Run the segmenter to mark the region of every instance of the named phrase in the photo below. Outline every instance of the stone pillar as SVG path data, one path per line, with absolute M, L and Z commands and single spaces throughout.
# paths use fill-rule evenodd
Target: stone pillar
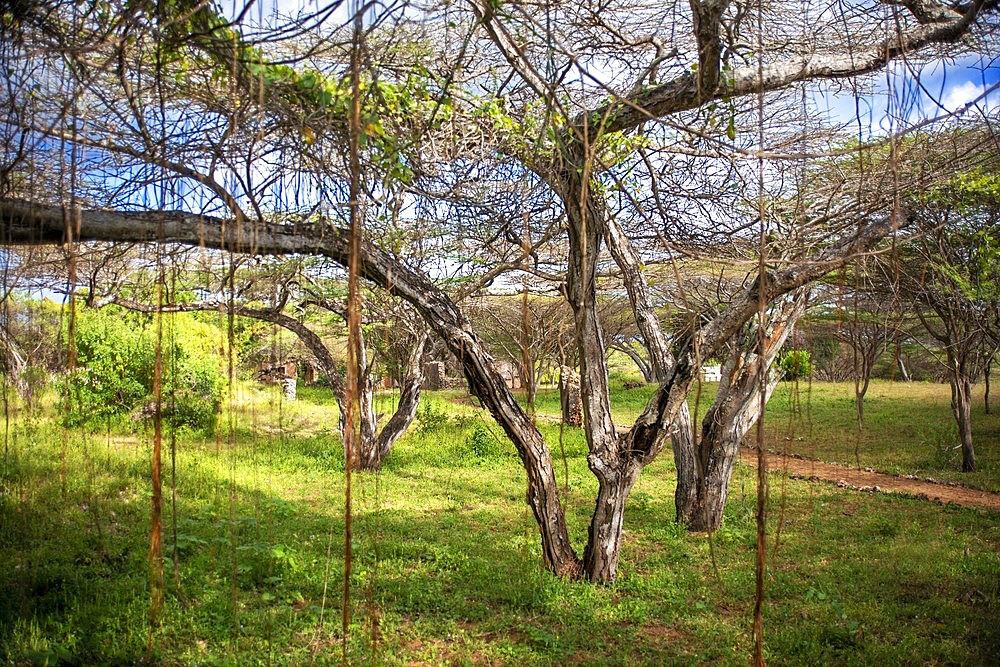
M 315 364 L 311 361 L 307 361 L 304 366 L 303 380 L 305 384 L 309 385 L 316 384 L 318 377 L 318 370 Z
M 430 390 L 438 390 L 446 387 L 445 366 L 444 362 L 437 361 L 427 362 L 424 366 L 424 372 L 425 378 L 423 388 Z
M 581 380 L 579 374 L 567 366 L 560 366 L 559 387 L 563 423 L 572 426 L 581 426 L 583 414 L 581 390 L 580 386 Z
M 286 377 L 281 379 L 282 390 L 286 401 L 293 402 L 296 400 L 296 379 L 293 377 Z

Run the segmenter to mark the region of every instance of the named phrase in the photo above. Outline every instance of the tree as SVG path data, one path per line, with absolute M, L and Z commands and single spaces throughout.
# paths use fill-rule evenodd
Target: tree
M 850 286 L 848 296 L 841 293 L 837 304 L 829 304 L 823 316 L 834 323 L 832 335 L 836 340 L 846 345 L 850 351 L 851 376 L 854 380 L 856 414 L 859 427 L 864 426 L 864 401 L 878 359 L 887 349 L 891 342 L 898 340 L 903 320 L 903 305 L 898 301 L 888 285 L 875 285 L 860 265 L 856 265 L 857 273 L 845 273 L 837 282 L 843 286 L 850 284 L 852 279 L 861 283 Z M 905 366 L 901 358 L 897 357 L 896 362 L 904 372 Z
M 886 260 L 882 269 L 898 294 L 910 304 L 925 329 L 944 349 L 948 379 L 951 386 L 953 412 L 956 422 L 962 455 L 962 471 L 969 472 L 976 470 L 971 413 L 971 386 L 982 369 L 980 365 L 997 339 L 997 314 L 1000 301 L 1000 265 L 998 253 L 1000 233 L 1000 180 L 992 173 L 975 169 L 958 176 L 951 182 L 928 193 L 914 193 L 914 216 L 922 233 L 920 237 L 900 247 L 897 256 Z
M 77 187 L 60 207 L 32 191 L 33 205 L 4 198 L 0 211 L 6 237 L 21 244 L 96 239 L 177 241 L 257 254 L 314 253 L 357 267 L 364 278 L 407 301 L 460 360 L 471 388 L 511 438 L 526 469 L 528 500 L 539 526 L 546 565 L 556 573 L 612 582 L 620 559 L 626 501 L 643 468 L 658 457 L 672 431 L 680 477 L 688 476 L 686 400 L 702 359 L 714 355 L 758 317 L 759 377 L 764 378 L 768 303 L 780 312 L 784 298 L 875 246 L 900 226 L 884 196 L 840 183 L 786 215 L 746 205 L 707 233 L 702 219 L 687 216 L 673 226 L 696 239 L 727 238 L 752 262 L 741 287 L 718 309 L 668 346 L 645 275 L 634 224 L 666 219 L 662 206 L 649 213 L 629 200 L 629 173 L 636 173 L 644 191 L 658 191 L 661 169 L 670 173 L 669 146 L 689 144 L 694 155 L 735 141 L 737 117 L 773 101 L 768 95 L 811 80 L 853 78 L 882 69 L 892 61 L 987 30 L 997 8 L 993 2 L 956 6 L 918 1 L 886 6 L 885 14 L 859 22 L 835 10 L 807 17 L 798 40 L 752 32 L 746 6 L 724 2 L 695 2 L 669 16 L 636 7 L 610 13 L 568 8 L 547 24 L 534 7 L 515 3 L 474 5 L 466 43 L 439 86 L 397 75 L 396 80 L 372 82 L 363 100 L 366 190 L 375 194 L 377 182 L 404 181 L 430 211 L 445 175 L 435 166 L 447 162 L 454 172 L 502 167 L 551 195 L 554 224 L 523 242 L 517 258 L 543 236 L 566 251 L 560 267 L 577 341 L 590 468 L 600 484 L 582 558 L 571 545 L 550 449 L 502 381 L 484 344 L 454 300 L 386 245 L 367 239 L 352 254 L 349 234 L 336 226 L 337 207 L 322 216 L 292 216 L 275 183 L 288 183 L 276 173 L 293 165 L 315 191 L 298 190 L 317 209 L 348 200 L 353 211 L 362 203 L 344 195 L 344 170 L 330 155 L 341 155 L 349 97 L 336 73 L 345 71 L 346 53 L 324 40 L 333 76 L 271 64 L 261 52 L 243 46 L 234 31 L 193 8 L 192 18 L 207 24 L 198 32 L 168 23 L 161 34 L 176 39 L 167 50 L 132 29 L 133 16 L 157 24 L 157 17 L 138 8 L 80 49 L 72 47 L 88 34 L 83 25 L 62 25 L 59 13 L 44 13 L 27 4 L 20 29 L 33 40 L 59 35 L 53 44 L 69 75 L 72 90 L 43 91 L 42 99 L 68 99 L 68 93 L 85 88 L 86 114 L 68 106 L 20 114 L 19 132 L 40 132 L 52 142 L 65 140 L 199 192 L 182 212 L 170 212 L 169 197 L 136 207 L 140 184 L 99 197 L 104 210 L 80 207 L 86 197 Z M 611 419 L 605 336 L 599 314 L 598 286 L 601 269 L 611 264 L 620 272 L 660 386 L 633 426 L 621 434 Z M 444 156 L 433 141 L 446 115 L 461 128 Z M 612 85 L 599 80 L 590 69 L 605 62 L 624 63 L 625 73 Z M 200 65 L 204 78 L 177 76 L 189 63 L 149 55 L 172 55 L 172 48 Z M 735 202 L 765 201 L 760 181 L 755 187 L 736 187 Z M 776 5 L 759 18 L 789 30 L 789 15 Z M 262 205 L 277 199 L 284 225 L 263 215 Z M 913 187 L 927 187 L 938 175 L 931 171 L 908 178 Z M 767 150 L 763 137 L 731 152 Z M 149 99 L 170 103 L 170 113 L 143 106 Z M 677 40 L 669 45 L 660 31 L 666 20 Z M 276 174 L 257 182 L 265 158 Z M 479 83 L 492 93 L 486 97 L 465 94 Z M 207 83 L 214 76 L 227 83 L 228 95 Z M 152 60 L 159 66 L 158 76 L 140 77 Z M 727 183 L 752 182 L 750 174 L 737 172 Z M 409 110 L 386 103 L 410 95 Z M 888 181 L 884 167 L 865 179 Z M 40 103 L 37 97 L 23 96 L 23 109 Z M 639 211 L 629 229 L 623 210 Z M 102 117 L 116 118 L 115 127 L 100 128 Z M 75 120 L 85 114 L 88 128 L 80 133 Z M 466 77 L 464 90 L 454 87 L 456 73 Z M 642 147 L 651 138 L 660 143 L 657 152 Z
M 134 281 L 137 275 L 116 267 L 118 273 L 132 275 L 133 282 L 112 284 L 103 281 L 99 271 L 93 274 L 87 300 L 97 305 L 114 305 L 141 313 L 214 312 L 270 323 L 293 334 L 313 356 L 328 381 L 340 410 L 340 427 L 343 432 L 346 395 L 342 360 L 338 360 L 324 340 L 321 313 L 331 313 L 338 321 L 346 322 L 347 316 L 343 299 L 342 281 L 325 277 L 329 267 L 299 261 L 262 263 L 236 271 L 215 272 L 202 265 L 197 274 L 201 280 L 161 305 L 131 295 L 149 291 Z M 396 441 L 404 434 L 416 415 L 423 378 L 422 359 L 428 336 L 426 328 L 408 309 L 390 299 L 367 299 L 366 326 L 378 340 L 380 330 L 391 329 L 392 344 L 367 345 L 362 341 L 359 425 L 362 437 L 350 465 L 356 469 L 379 470 Z M 375 410 L 376 362 L 393 371 L 401 394 L 393 412 L 386 421 Z M 192 298 L 194 293 L 217 295 L 206 299 Z M 390 338 L 386 331 L 380 338 Z
M 516 365 L 528 406 L 533 406 L 542 376 L 561 364 L 560 353 L 572 344 L 568 339 L 571 328 L 567 320 L 565 304 L 562 298 L 543 295 L 530 295 L 526 287 L 520 295 L 487 295 L 468 304 L 467 309 L 477 330 L 483 333 L 484 342 L 496 351 L 496 355 Z

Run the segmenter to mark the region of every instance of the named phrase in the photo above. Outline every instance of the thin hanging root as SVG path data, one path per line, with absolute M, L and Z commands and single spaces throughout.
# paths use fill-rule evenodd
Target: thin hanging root
M 763 667 L 766 663 L 764 653 L 763 630 L 764 581 L 766 564 L 766 504 L 768 487 L 764 424 L 765 410 L 766 373 L 762 372 L 758 374 L 760 400 L 757 424 L 757 487 L 756 520 L 757 536 L 756 545 L 755 581 L 753 620 L 753 635 L 754 645 L 753 660 L 755 667 Z M 758 276 L 762 279 L 766 274 L 766 253 L 767 249 L 766 208 L 764 193 L 764 158 L 758 157 L 758 184 L 759 253 Z M 757 59 L 758 146 L 763 150 L 765 135 L 763 118 L 765 102 L 763 78 L 763 59 L 759 55 Z M 758 292 L 758 359 L 764 359 L 766 351 L 765 314 L 766 304 L 766 290 L 762 288 Z M 763 53 L 763 7 L 758 4 L 756 25 L 757 53 Z
M 157 292 L 156 336 L 153 385 L 155 410 L 154 411 L 154 438 L 153 442 L 151 484 L 152 490 L 151 527 L 149 557 L 150 575 L 150 607 L 149 611 L 150 631 L 150 649 L 152 645 L 153 634 L 159 624 L 164 605 L 165 587 L 162 557 L 162 491 L 161 468 L 162 434 L 162 390 L 163 362 L 162 356 L 163 316 L 162 310 L 163 298 L 162 281 L 158 281 Z M 162 257 L 157 258 L 162 262 Z
M 360 449 L 360 383 L 362 378 L 361 357 L 360 300 L 359 285 L 360 251 L 362 228 L 361 203 L 360 130 L 361 84 L 360 80 L 361 54 L 364 35 L 362 9 L 360 5 L 355 7 L 351 59 L 351 79 L 352 87 L 350 125 L 350 260 L 348 270 L 348 349 L 345 432 L 345 499 L 344 566 L 342 614 L 342 664 L 348 665 L 349 628 L 351 619 L 350 600 L 350 582 L 352 566 L 352 505 L 351 492 L 352 474 Z

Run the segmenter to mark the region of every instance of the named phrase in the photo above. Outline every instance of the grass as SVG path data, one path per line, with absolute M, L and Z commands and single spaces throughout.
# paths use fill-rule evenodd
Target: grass
M 986 415 L 981 386 L 974 389 L 975 401 L 972 408 L 973 432 L 978 468 L 975 473 L 962 473 L 957 431 L 950 408 L 950 390 L 947 384 L 914 382 L 906 383 L 873 380 L 865 401 L 865 425 L 859 430 L 856 423 L 853 383 L 780 383 L 767 407 L 765 425 L 769 448 L 824 461 L 866 467 L 896 475 L 915 475 L 1000 492 L 1000 402 L 994 402 L 992 414 Z M 644 408 L 654 388 L 648 385 L 634 389 L 616 389 L 612 396 L 612 412 L 617 424 L 624 428 L 635 420 Z M 538 414 L 547 419 L 557 419 L 560 413 L 558 392 L 552 388 L 540 392 L 536 404 Z M 691 396 L 692 414 L 703 415 L 714 397 L 717 383 L 704 383 L 699 397 Z
M 471 405 L 456 405 L 457 393 L 428 395 L 411 432 L 400 441 L 381 474 L 354 474 L 353 560 L 348 655 L 350 664 L 422 665 L 427 664 L 591 665 L 746 664 L 750 649 L 754 546 L 754 473 L 740 466 L 735 474 L 724 526 L 713 538 L 718 570 L 712 567 L 707 538 L 686 533 L 672 521 L 674 470 L 667 455 L 646 469 L 631 498 L 619 581 L 610 587 L 556 579 L 543 571 L 536 527 L 524 500 L 524 475 L 498 428 Z M 245 391 L 233 400 L 235 436 L 218 441 L 184 433 L 177 450 L 176 542 L 168 490 L 165 520 L 167 607 L 152 640 L 151 662 L 164 665 L 269 665 L 340 664 L 344 483 L 342 450 L 334 433 L 336 412 L 322 392 L 303 392 L 295 404 L 281 403 L 273 393 Z M 1000 522 L 996 514 L 774 477 L 770 502 L 772 536 L 782 513 L 780 543 L 769 564 L 765 623 L 768 658 L 772 664 L 991 664 L 1000 653 L 1000 632 L 994 620 L 1000 608 Z M 12 664 L 139 664 L 147 653 L 150 434 L 65 432 L 45 418 L 11 423 L 0 468 L 0 659 Z M 558 426 L 542 424 L 556 455 L 574 543 L 582 547 L 595 491 L 580 430 L 564 429 L 565 479 Z M 634 410 L 642 390 L 616 397 L 616 411 Z M 819 432 L 819 403 L 833 402 L 812 388 L 813 433 Z M 170 554 L 177 543 L 179 586 L 174 583 Z

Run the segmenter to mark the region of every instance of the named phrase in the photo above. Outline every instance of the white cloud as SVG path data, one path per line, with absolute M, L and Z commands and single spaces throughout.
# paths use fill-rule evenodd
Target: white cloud
M 948 88 L 940 101 L 941 105 L 950 112 L 953 112 L 979 97 L 984 93 L 986 88 L 983 84 L 971 81 L 967 81 Z

